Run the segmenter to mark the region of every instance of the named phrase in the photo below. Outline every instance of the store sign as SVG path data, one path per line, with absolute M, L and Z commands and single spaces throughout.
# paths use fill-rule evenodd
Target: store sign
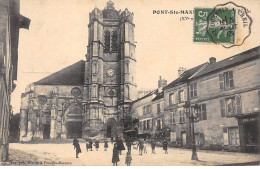
M 243 123 L 247 123 L 257 121 L 257 117 L 252 117 L 243 119 L 242 120 Z

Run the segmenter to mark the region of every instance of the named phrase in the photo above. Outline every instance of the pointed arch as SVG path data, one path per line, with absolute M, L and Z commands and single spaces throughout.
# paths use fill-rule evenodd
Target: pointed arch
M 118 33 L 115 29 L 115 31 L 113 31 L 112 36 L 112 52 L 117 52 L 118 42 Z
M 110 52 L 110 33 L 107 29 L 104 34 L 105 34 L 104 39 L 105 43 L 104 44 L 104 52 L 106 53 Z
M 78 120 L 82 120 L 82 118 L 81 118 L 84 112 L 83 105 L 79 102 L 74 102 L 69 105 L 68 106 L 65 111 L 64 114 L 65 121 L 70 121 L 68 120 L 74 119 L 74 117 L 78 119 Z

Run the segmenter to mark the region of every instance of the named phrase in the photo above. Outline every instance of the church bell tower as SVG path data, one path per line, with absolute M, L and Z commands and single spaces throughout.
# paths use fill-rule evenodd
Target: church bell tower
M 133 13 L 126 9 L 123 11 L 115 9 L 113 1 L 108 1 L 104 10 L 96 8 L 89 14 L 89 24 L 88 26 L 89 32 L 85 68 L 85 76 L 83 100 L 84 109 L 83 122 L 83 137 L 94 137 L 99 135 L 107 137 L 115 137 L 121 135 L 123 131 L 123 125 L 124 121 L 130 112 L 130 103 L 136 99 L 135 65 L 136 67 L 134 31 L 135 25 L 133 22 Z

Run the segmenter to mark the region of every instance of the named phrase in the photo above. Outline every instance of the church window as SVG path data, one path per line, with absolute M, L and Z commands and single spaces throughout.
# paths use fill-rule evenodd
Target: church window
M 116 52 L 117 51 L 118 41 L 117 43 L 118 35 L 117 31 L 113 31 L 112 38 L 112 52 Z
M 109 31 L 105 31 L 105 43 L 104 52 L 106 53 L 110 52 L 110 32 Z

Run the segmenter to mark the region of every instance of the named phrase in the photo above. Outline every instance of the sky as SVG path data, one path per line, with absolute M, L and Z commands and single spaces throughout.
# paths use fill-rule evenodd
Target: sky
M 249 15 L 253 19 L 252 30 L 251 34 L 242 46 L 226 49 L 221 46 L 210 43 L 205 44 L 193 42 L 193 20 L 180 21 L 180 17 L 193 17 L 193 14 L 181 15 L 177 14 L 173 15 L 167 14 L 153 14 L 153 10 L 192 10 L 197 7 L 212 8 L 218 4 L 228 2 L 224 0 L 210 0 L 212 1 L 201 0 L 113 0 L 115 8 L 123 10 L 126 8 L 134 13 L 136 49 L 136 57 L 137 61 L 136 68 L 136 81 L 139 89 L 152 89 L 157 88 L 159 76 L 167 80 L 169 83 L 178 77 L 178 71 L 179 67 L 184 67 L 188 69 L 208 61 L 209 57 L 215 57 L 219 61 L 259 45 L 260 30 L 259 17 L 259 13 L 260 1 L 248 0 L 238 0 L 232 1 L 237 4 L 246 7 L 250 11 Z M 20 13 L 25 16 L 31 19 L 30 30 L 20 29 L 19 46 L 18 75 L 17 86 L 12 95 L 12 104 L 14 113 L 19 113 L 21 98 L 20 97 L 28 84 L 39 80 L 51 74 L 80 60 L 85 60 L 87 49 L 89 13 L 96 7 L 103 10 L 107 1 L 101 0 L 21 0 Z

